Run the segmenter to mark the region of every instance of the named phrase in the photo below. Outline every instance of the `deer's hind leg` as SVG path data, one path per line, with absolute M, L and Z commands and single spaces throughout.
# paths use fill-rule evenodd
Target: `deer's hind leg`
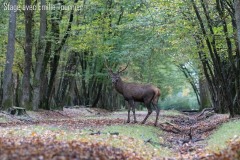
M 159 117 L 160 109 L 158 105 L 154 103 L 151 104 L 154 106 L 154 107 L 156 111 L 156 119 L 154 125 L 155 126 L 157 126 L 158 119 Z
M 158 105 L 158 101 L 159 97 L 157 96 L 155 96 L 152 102 L 152 104 L 154 107 L 156 111 L 156 119 L 154 125 L 155 126 L 157 126 L 157 124 L 159 116 L 160 109 Z
M 156 119 L 154 125 L 155 126 L 157 126 L 158 119 L 159 115 L 160 109 L 158 105 L 158 101 L 161 94 L 159 89 L 157 89 L 154 96 L 152 100 L 152 104 L 156 110 Z
M 142 124 L 144 124 L 152 112 L 151 104 L 149 103 L 145 103 L 146 108 L 147 106 L 148 112 L 146 116 L 142 122 Z

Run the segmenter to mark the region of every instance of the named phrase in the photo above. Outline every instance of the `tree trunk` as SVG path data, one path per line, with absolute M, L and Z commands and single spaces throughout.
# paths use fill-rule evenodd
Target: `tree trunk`
M 13 93 L 14 97 L 13 106 L 19 106 L 19 96 L 20 82 L 19 74 L 17 72 L 16 76 L 14 73 L 13 75 L 13 79 L 12 77 L 14 86 L 13 88 L 15 89 L 13 91 L 14 95 Z
M 88 51 L 84 51 L 79 55 L 80 57 L 80 62 L 82 74 L 81 79 L 82 94 L 83 96 L 83 105 L 89 105 L 89 98 L 87 90 L 86 76 L 87 70 L 87 58 L 86 58 L 88 55 Z
M 237 31 L 238 43 L 239 41 L 238 45 L 238 49 L 240 52 L 240 0 L 235 0 L 235 15 L 237 27 Z
M 46 43 L 46 47 L 44 57 L 42 69 L 42 71 L 40 75 L 41 82 L 40 85 L 40 104 L 39 108 L 47 110 L 50 110 L 50 105 L 48 105 L 48 97 L 47 93 L 48 89 L 48 77 L 47 68 L 49 60 L 51 55 L 52 41 L 50 40 L 49 39 Z
M 4 73 L 3 86 L 3 97 L 1 110 L 2 109 L 4 110 L 7 109 L 13 105 L 13 100 L 12 81 L 12 70 L 14 57 L 15 47 L 15 40 L 16 22 L 16 13 L 14 10 L 10 10 L 9 22 L 8 41 L 6 56 L 6 61 Z M 17 6 L 17 0 L 11 0 L 10 3 L 11 6 Z
M 25 37 L 26 35 L 25 42 L 25 57 L 23 78 L 22 85 L 22 90 L 21 107 L 23 107 L 29 109 L 30 109 L 30 83 L 31 75 L 32 57 L 32 26 L 33 14 L 32 10 L 27 10 L 26 8 L 25 13 Z M 25 6 L 31 6 L 31 0 L 25 0 Z
M 215 108 L 219 106 L 221 112 L 225 113 L 226 112 L 225 108 L 227 107 L 230 113 L 230 117 L 233 117 L 235 113 L 234 112 L 233 98 L 231 88 L 232 88 L 232 84 L 229 79 L 231 76 L 227 70 L 229 64 L 231 60 L 231 50 L 231 45 L 227 44 L 229 43 L 229 39 L 227 38 L 226 39 L 228 50 L 229 57 L 227 58 L 220 56 L 219 51 L 217 48 L 217 45 L 216 36 L 213 28 L 215 27 L 213 21 L 210 16 L 211 15 L 208 10 L 207 3 L 207 1 L 205 1 L 201 0 L 201 5 L 203 13 L 206 19 L 203 19 L 200 14 L 201 9 L 197 6 L 197 3 L 193 0 L 191 0 L 196 16 L 199 22 L 203 37 L 206 43 L 211 60 L 214 73 L 214 76 L 212 76 L 212 80 L 214 81 L 214 90 L 216 91 L 215 98 L 213 98 L 217 100 L 217 104 L 213 100 L 213 104 L 218 106 L 214 106 Z M 217 0 L 218 6 L 217 5 L 218 12 L 221 16 L 224 9 L 220 7 L 223 7 L 221 3 Z M 223 30 L 224 30 L 226 37 L 227 37 L 227 28 L 224 23 L 224 21 L 222 21 Z M 233 71 L 232 67 L 230 71 Z
M 206 77 L 200 76 L 199 80 L 199 84 L 200 98 L 200 110 L 204 110 L 202 109 L 207 108 L 211 107 L 210 95 L 209 94 L 208 84 L 205 78 Z
M 237 64 L 238 74 L 239 72 L 240 74 L 240 62 L 239 58 L 240 54 L 239 56 L 240 50 L 240 0 L 235 0 L 234 8 L 235 10 L 235 16 L 236 24 L 237 36 L 237 40 L 238 48 L 236 53 L 237 57 Z M 240 96 L 240 89 L 239 82 L 240 84 L 239 80 L 239 73 L 238 76 L 237 77 L 238 82 L 234 84 L 236 84 L 236 94 L 234 98 L 234 102 L 236 105 L 236 109 L 235 109 L 238 114 L 240 114 L 240 106 L 239 108 L 240 102 L 239 98 Z
M 77 52 L 73 52 L 69 55 L 65 68 L 62 69 L 65 71 L 62 71 L 63 73 L 60 81 L 56 98 L 57 105 L 60 107 L 62 107 L 65 105 L 66 101 L 66 96 L 68 92 L 68 97 L 69 97 L 69 95 L 73 94 L 75 86 L 75 78 L 74 76 L 77 70 L 77 67 L 79 62 L 78 58 L 78 54 Z M 72 98 L 67 98 L 67 99 L 71 99 Z M 74 84 L 71 83 L 74 82 Z M 68 103 L 70 103 L 69 101 Z
M 3 91 L 3 73 L 1 70 L 0 75 L 0 107 L 2 105 Z
M 70 15 L 68 25 L 65 34 L 62 39 L 61 41 L 59 36 L 60 32 L 59 20 L 61 19 L 61 14 L 60 16 L 56 18 L 56 16 L 52 21 L 52 27 L 54 35 L 55 41 L 58 42 L 54 47 L 54 56 L 51 63 L 51 71 L 50 78 L 48 86 L 47 99 L 47 106 L 49 105 L 51 100 L 53 96 L 56 76 L 59 63 L 60 57 L 60 53 L 66 41 L 70 34 L 71 29 L 73 20 L 73 14 L 74 10 L 72 9 L 70 13 Z M 74 0 L 74 3 L 77 3 L 78 1 L 79 0 Z M 58 3 L 58 1 L 55 1 L 55 3 Z M 56 10 L 55 12 L 61 12 Z
M 41 84 L 43 81 L 41 80 L 41 76 L 43 69 L 44 66 L 43 65 L 44 56 L 46 44 L 45 35 L 46 37 L 47 21 L 47 17 L 46 10 L 42 9 L 40 11 L 40 32 L 38 46 L 36 53 L 36 62 L 34 78 L 33 83 L 33 110 L 37 110 L 39 108 L 41 95 L 39 94 L 41 94 L 40 89 L 41 91 Z M 45 6 L 46 4 L 46 0 L 41 0 L 41 6 Z
M 92 106 L 93 108 L 97 107 L 97 103 L 98 103 L 101 95 L 102 87 L 102 83 L 98 85 L 98 88 L 96 88 L 97 92 L 97 94 L 95 100 L 93 102 Z

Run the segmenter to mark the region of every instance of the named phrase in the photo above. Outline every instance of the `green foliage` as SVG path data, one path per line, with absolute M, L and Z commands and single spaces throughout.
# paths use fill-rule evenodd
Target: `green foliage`
M 172 95 L 174 96 L 169 96 L 162 101 L 160 103 L 161 109 L 165 109 L 167 110 L 172 109 L 181 111 L 184 110 L 195 110 L 199 109 L 199 107 L 197 103 L 196 97 L 194 96 L 188 96 L 176 95 Z
M 113 70 L 117 70 L 121 66 L 129 62 L 131 62 L 126 74 L 124 76 L 127 81 L 130 81 L 142 83 L 151 83 L 161 88 L 162 96 L 160 97 L 165 98 L 168 94 L 178 93 L 187 82 L 182 73 L 180 73 L 174 62 L 181 58 L 185 51 L 181 54 L 174 54 L 173 51 L 178 52 L 177 46 L 174 46 L 175 44 L 182 45 L 177 43 L 171 42 L 174 38 L 167 29 L 168 18 L 173 18 L 172 15 L 171 9 L 175 9 L 176 3 L 173 8 L 167 9 L 161 2 L 157 2 L 153 5 L 149 2 L 128 1 L 114 2 L 110 8 L 106 7 L 105 1 L 93 1 L 85 3 L 83 15 L 78 16 L 75 23 L 80 22 L 80 25 L 73 25 L 72 34 L 68 41 L 68 50 L 80 51 L 81 52 L 89 51 L 93 53 L 88 56 L 88 61 L 94 63 L 95 59 L 101 60 L 103 57 L 109 61 L 109 65 L 113 66 Z M 87 82 L 92 78 L 91 77 L 88 69 L 85 76 Z M 124 12 L 119 22 L 118 22 L 121 12 L 121 8 L 123 8 Z M 96 72 L 91 76 L 96 76 L 100 74 Z M 169 4 L 164 1 L 165 5 Z M 176 27 L 171 29 L 172 30 L 176 29 Z M 167 10 L 161 9 L 163 7 Z M 171 49 L 175 47 L 177 49 Z M 174 58 L 178 56 L 178 59 Z M 173 24 L 168 24 L 173 26 Z

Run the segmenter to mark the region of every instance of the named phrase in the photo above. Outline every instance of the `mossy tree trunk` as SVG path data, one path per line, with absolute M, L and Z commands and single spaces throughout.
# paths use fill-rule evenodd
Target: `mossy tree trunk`
M 39 37 L 38 46 L 35 57 L 36 57 L 36 63 L 34 76 L 33 85 L 33 110 L 38 110 L 40 104 L 41 94 L 41 84 L 45 83 L 43 82 L 45 81 L 41 80 L 41 75 L 43 71 L 44 67 L 43 62 L 44 64 L 44 56 L 46 44 L 45 35 L 46 37 L 47 23 L 47 15 L 46 10 L 42 9 L 43 10 L 40 10 L 40 31 Z M 41 0 L 41 6 L 45 6 L 46 4 L 46 0 Z
M 238 46 L 238 50 L 240 50 L 240 0 L 235 0 L 235 15 L 237 27 L 237 32 Z
M 200 110 L 204 110 L 202 109 L 207 108 L 211 107 L 211 102 L 210 95 L 208 87 L 207 80 L 206 81 L 205 77 L 200 77 L 199 80 L 199 84 L 200 102 L 201 106 L 200 104 Z
M 9 22 L 8 41 L 6 56 L 6 61 L 4 73 L 3 86 L 3 97 L 1 110 L 2 109 L 4 110 L 10 107 L 12 107 L 13 103 L 13 97 L 12 78 L 12 70 L 14 57 L 15 47 L 15 41 L 16 23 L 16 13 L 14 10 L 10 10 Z M 11 6 L 17 6 L 17 0 L 11 0 L 10 3 Z
M 23 107 L 30 109 L 30 92 L 31 86 L 30 82 L 31 76 L 32 58 L 32 46 L 33 42 L 32 33 L 33 13 L 33 11 L 29 9 L 30 10 L 26 9 L 25 12 L 25 47 L 24 56 L 25 54 L 24 70 L 22 82 L 22 91 L 21 104 L 19 104 Z M 25 0 L 25 6 L 30 6 L 32 5 L 31 0 Z
M 240 29 L 240 0 L 235 0 L 235 14 L 237 35 L 237 50 L 236 54 L 239 58 L 240 56 Z M 239 114 L 240 114 L 240 109 L 239 105 L 240 101 L 239 98 L 240 100 L 239 96 L 240 92 L 240 88 L 239 84 L 236 84 L 236 96 L 234 98 L 234 104 L 235 102 L 238 107 L 234 110 Z M 236 63 L 238 70 L 238 78 L 239 78 L 240 72 L 239 67 L 240 69 L 240 62 L 238 58 L 237 65 Z M 238 80 L 239 83 L 239 79 Z

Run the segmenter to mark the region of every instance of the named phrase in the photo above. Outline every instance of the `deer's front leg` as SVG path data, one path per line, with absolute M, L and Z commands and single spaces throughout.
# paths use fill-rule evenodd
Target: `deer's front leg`
M 127 123 L 130 123 L 130 114 L 131 106 L 129 101 L 128 104 L 128 116 Z
M 127 123 L 131 122 L 130 121 L 130 112 L 132 108 L 134 119 L 134 123 L 137 123 L 135 112 L 135 104 L 133 100 L 129 100 L 128 103 L 129 104 L 128 107 L 128 118 Z
M 134 117 L 134 123 L 137 123 L 135 112 L 135 102 L 133 100 L 131 103 L 133 115 Z

